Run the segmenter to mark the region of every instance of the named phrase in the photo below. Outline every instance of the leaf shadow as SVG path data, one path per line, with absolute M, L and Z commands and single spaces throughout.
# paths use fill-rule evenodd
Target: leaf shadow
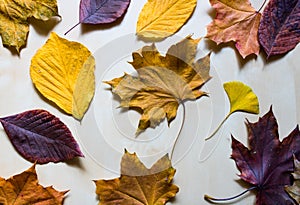
M 241 56 L 239 52 L 236 48 L 235 46 L 235 42 L 231 41 L 232 42 L 222 43 L 218 45 L 213 41 L 212 41 L 209 39 L 204 39 L 205 49 L 207 49 L 215 53 L 216 54 L 222 51 L 222 49 L 230 47 L 228 48 L 230 48 L 234 50 L 240 70 L 241 70 L 250 62 L 257 59 L 257 56 L 254 54 L 248 55 L 245 59 Z
M 21 46 L 18 53 L 18 51 L 17 51 L 15 47 L 11 46 L 4 45 L 5 48 L 9 50 L 13 57 L 14 56 L 18 56 L 20 58 L 21 53 L 22 49 L 27 47 L 27 40 L 25 44 L 26 45 Z
M 85 171 L 85 169 L 82 163 L 82 159 L 78 157 L 73 158 L 75 159 L 68 160 L 64 162 L 69 166 L 78 168 L 83 171 Z
M 45 21 L 33 18 L 29 18 L 29 22 L 37 33 L 43 36 L 47 36 L 48 35 L 50 31 L 52 31 L 57 24 L 61 21 L 61 18 L 59 17 L 53 17 L 46 21 Z
M 280 60 L 285 57 L 288 53 L 288 52 L 284 54 L 280 54 L 268 57 L 266 53 L 263 49 L 262 47 L 261 50 L 260 54 L 262 57 L 264 65 L 268 65 L 267 64 L 275 62 Z
M 81 28 L 81 34 L 86 34 L 93 31 L 98 30 L 108 30 L 118 26 L 121 24 L 125 16 L 126 11 L 124 14 L 115 21 L 111 23 L 103 24 L 80 24 Z

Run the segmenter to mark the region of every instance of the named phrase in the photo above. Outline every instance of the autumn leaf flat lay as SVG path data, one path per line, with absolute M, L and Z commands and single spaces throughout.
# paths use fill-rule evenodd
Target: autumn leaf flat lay
M 263 205 L 296 205 L 300 203 L 300 133 L 298 125 L 285 137 L 279 137 L 279 128 L 298 119 L 297 67 L 295 52 L 300 41 L 300 0 L 267 0 L 255 3 L 251 0 L 145 0 L 141 1 L 121 0 L 77 0 L 68 6 L 64 1 L 48 0 L 0 0 L 0 35 L 3 46 L 0 50 L 0 89 L 1 93 L 0 120 L 1 126 L 0 150 L 2 155 L 0 159 L 0 205 L 25 205 L 29 204 L 46 205 L 75 204 L 124 205 L 204 204 L 216 204 L 220 203 L 243 204 L 248 202 L 244 194 L 256 197 L 250 204 Z M 104 114 L 113 113 L 111 131 L 123 123 L 119 116 L 126 116 L 126 120 L 135 126 L 137 133 L 127 133 L 123 130 L 106 136 L 97 120 L 106 120 L 105 116 L 97 114 L 97 108 L 106 109 Z M 238 175 L 236 186 L 242 192 L 234 196 L 211 197 L 219 194 L 220 187 L 230 193 L 229 184 L 224 182 L 232 164 Z M 203 150 L 210 143 L 215 143 L 215 148 L 204 163 L 197 160 L 195 153 Z M 244 122 L 230 116 L 237 113 L 246 117 L 245 129 L 248 145 L 243 142 L 240 127 Z M 118 42 L 118 36 L 133 34 L 133 42 L 120 42 L 109 48 L 107 42 Z M 148 146 L 152 142 L 165 143 L 162 139 L 173 139 L 166 150 Z M 97 161 L 99 157 L 109 164 L 120 164 L 119 170 L 114 170 Z M 229 56 L 223 47 L 223 43 L 242 57 Z M 191 114 L 200 119 L 201 123 L 193 122 L 184 124 Z M 29 168 L 21 173 L 11 171 L 21 167 L 24 162 Z M 283 80 L 290 74 L 293 78 L 292 86 Z M 102 86 L 111 97 L 103 100 Z M 231 157 L 223 154 L 224 149 L 228 149 L 232 148 Z M 288 71 L 279 74 L 275 67 L 283 67 Z M 273 83 L 282 87 L 265 91 Z M 91 153 L 90 143 L 99 155 L 95 157 Z M 10 92 L 10 88 L 22 90 L 23 94 Z M 187 135 L 195 136 L 194 141 L 188 141 Z M 191 145 L 183 153 L 183 144 Z M 181 124 L 176 121 L 177 116 L 182 116 Z M 295 111 L 295 116 L 288 116 L 290 110 Z M 105 101 L 111 101 L 113 106 L 109 108 Z M 295 101 L 295 107 L 290 107 L 290 101 Z M 138 51 L 131 43 L 139 44 Z M 260 114 L 267 108 L 271 109 L 265 114 Z M 83 134 L 78 130 L 88 127 Z M 104 146 L 112 148 L 110 154 Z M 17 155 L 10 156 L 10 150 Z M 291 89 L 295 94 L 290 97 Z M 275 113 L 281 113 L 277 119 Z M 168 132 L 173 129 L 178 133 Z M 102 100 L 95 101 L 96 96 Z M 127 51 L 127 43 L 131 50 Z M 223 147 L 218 146 L 219 141 Z

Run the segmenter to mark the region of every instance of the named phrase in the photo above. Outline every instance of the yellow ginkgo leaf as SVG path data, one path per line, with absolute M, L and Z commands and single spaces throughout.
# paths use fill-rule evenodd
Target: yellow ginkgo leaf
M 31 79 L 39 92 L 48 99 L 53 102 L 68 114 L 72 114 L 74 118 L 81 120 L 83 117 L 94 95 L 95 85 L 95 75 L 94 77 L 95 61 L 91 53 L 86 47 L 79 43 L 69 41 L 59 37 L 56 33 L 51 33 L 50 37 L 42 48 L 39 49 L 31 61 L 30 72 Z
M 142 10 L 139 15 L 136 32 L 138 36 L 145 38 L 157 39 L 161 39 L 169 36 L 177 32 L 186 22 L 192 14 L 197 4 L 197 0 L 149 0 L 144 6 Z
M 233 82 L 228 82 L 223 84 L 224 89 L 229 99 L 230 103 L 230 111 L 214 132 L 208 137 L 205 139 L 207 140 L 214 136 L 223 124 L 229 117 L 231 114 L 238 111 L 243 112 L 254 114 L 259 114 L 259 103 L 258 99 L 256 95 L 249 86 L 244 84 L 244 83 L 237 81 L 231 81 Z
M 260 113 L 259 112 L 259 104 L 257 96 L 255 94 L 250 87 L 241 82 L 235 81 L 231 81 L 233 82 L 228 82 L 223 84 L 223 86 L 226 92 L 230 102 L 230 114 L 234 112 L 239 111 L 256 114 Z

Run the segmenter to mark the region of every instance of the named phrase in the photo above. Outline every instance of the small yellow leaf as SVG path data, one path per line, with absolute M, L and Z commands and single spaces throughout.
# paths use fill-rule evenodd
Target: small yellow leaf
M 121 177 L 109 180 L 99 180 L 95 181 L 96 185 L 96 192 L 99 197 L 100 201 L 99 205 L 109 205 L 113 204 L 126 205 L 165 205 L 169 200 L 175 196 L 179 189 L 177 186 L 172 183 L 173 178 L 176 170 L 172 166 L 168 156 L 164 156 L 159 160 L 148 170 L 135 154 L 131 154 L 126 151 L 122 158 L 121 165 Z
M 213 137 L 218 131 L 225 122 L 230 116 L 233 113 L 238 111 L 250 113 L 254 114 L 258 114 L 259 112 L 259 104 L 258 99 L 256 95 L 249 86 L 246 85 L 241 82 L 237 81 L 232 81 L 223 84 L 224 89 L 226 92 L 230 102 L 230 110 L 226 117 L 223 120 L 212 134 L 204 140 L 207 140 Z
M 6 0 L 2 0 L 0 3 L 0 34 L 2 38 L 3 45 L 15 47 L 18 53 L 20 48 L 25 45 L 29 29 L 28 19 L 32 17 L 41 20 L 45 21 L 54 16 L 58 16 L 57 0 Z
M 50 37 L 44 46 L 40 48 L 32 59 L 30 69 L 30 73 L 32 81 L 41 94 L 54 103 L 67 113 L 72 115 L 77 119 L 81 120 L 83 117 L 94 95 L 95 85 L 95 79 L 94 75 L 95 61 L 91 53 L 86 47 L 79 43 L 75 42 L 71 42 L 65 39 L 61 38 L 55 33 L 51 33 Z
M 233 112 L 240 111 L 254 114 L 258 114 L 259 112 L 259 104 L 257 96 L 255 94 L 250 87 L 246 85 L 241 82 L 235 81 L 231 81 L 233 82 L 228 82 L 223 84 L 225 90 L 228 96 L 230 103 L 230 113 L 228 114 L 232 114 Z
M 149 0 L 144 6 L 140 14 L 138 19 L 136 32 L 138 36 L 145 38 L 154 38 L 161 39 L 172 35 L 178 31 L 186 22 L 192 14 L 197 4 L 197 0 Z

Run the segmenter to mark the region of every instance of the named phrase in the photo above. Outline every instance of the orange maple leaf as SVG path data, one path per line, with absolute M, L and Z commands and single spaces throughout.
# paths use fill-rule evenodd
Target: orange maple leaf
M 212 40 L 218 44 L 233 41 L 241 56 L 244 58 L 251 54 L 255 54 L 258 55 L 260 47 L 258 40 L 258 29 L 261 17 L 261 14 L 253 8 L 248 0 L 210 0 L 211 5 L 216 11 L 216 16 L 214 20 L 207 26 L 207 33 L 206 37 Z
M 44 187 L 38 184 L 37 173 L 36 175 L 35 164 L 32 167 L 25 171 L 6 180 L 0 177 L 0 204 L 11 205 L 22 205 L 26 204 L 47 205 L 51 204 L 54 205 L 59 205 L 63 204 L 64 195 L 68 191 L 61 191 L 63 192 L 56 191 L 52 186 L 48 187 L 44 188 Z

